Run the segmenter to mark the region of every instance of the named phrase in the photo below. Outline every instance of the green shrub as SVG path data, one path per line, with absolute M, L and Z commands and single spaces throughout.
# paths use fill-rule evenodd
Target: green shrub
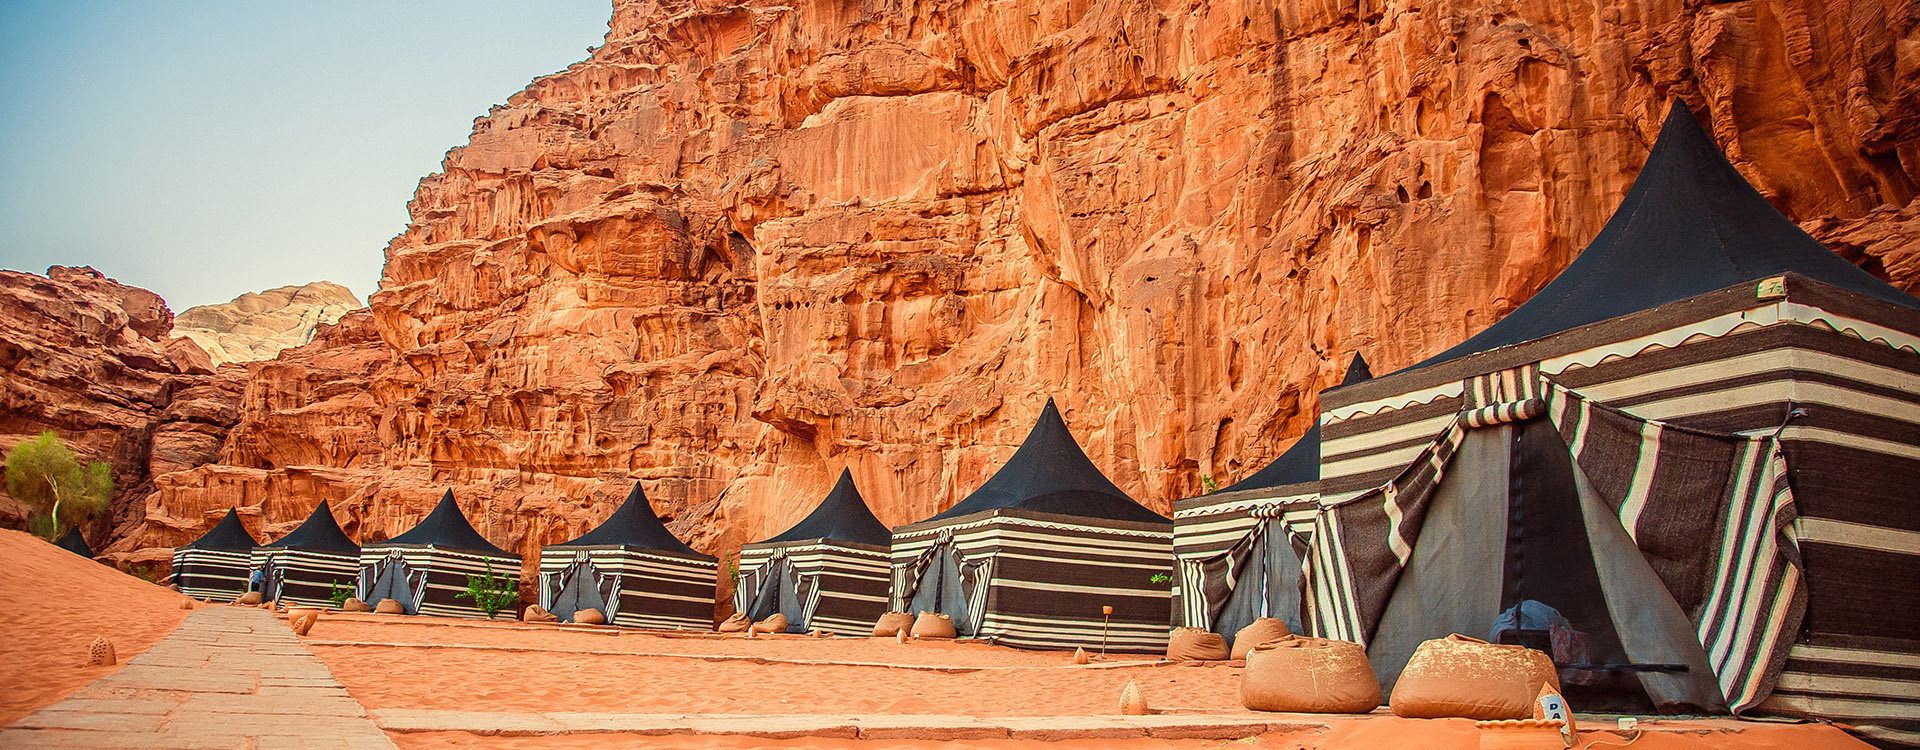
M 519 597 L 518 590 L 509 579 L 495 574 L 490 562 L 486 566 L 486 573 L 481 576 L 467 575 L 467 590 L 456 595 L 457 598 L 468 598 L 474 600 L 475 604 L 489 619 L 493 619 L 497 613 L 516 603 Z

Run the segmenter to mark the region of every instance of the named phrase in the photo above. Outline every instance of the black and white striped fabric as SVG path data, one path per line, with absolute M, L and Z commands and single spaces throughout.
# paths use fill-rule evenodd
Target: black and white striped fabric
M 870 632 L 877 618 L 888 609 L 891 584 L 889 548 L 829 540 L 815 540 L 810 542 L 766 543 L 743 545 L 738 560 L 739 576 L 734 594 L 735 611 L 748 612 L 765 579 L 779 570 L 792 577 L 789 586 L 801 600 L 800 618 L 789 623 L 796 632 L 821 631 L 838 635 L 864 635 Z
M 1286 534 L 1286 543 L 1297 556 L 1306 554 L 1319 505 L 1313 484 L 1299 484 L 1247 492 L 1225 493 L 1177 501 L 1174 514 L 1174 552 L 1178 574 L 1173 596 L 1176 625 L 1211 630 L 1244 578 L 1249 565 L 1262 565 L 1260 551 L 1268 546 L 1268 534 Z M 1300 613 L 1282 613 L 1263 608 L 1262 616 L 1284 617 Z
M 249 590 L 251 569 L 251 552 L 243 550 L 177 548 L 172 555 L 172 580 L 186 596 L 205 601 L 232 602 Z
M 355 593 L 360 572 L 358 556 L 327 553 L 307 550 L 262 546 L 252 551 L 251 566 L 264 574 L 263 594 L 266 599 L 292 605 L 330 608 L 334 606 L 333 591 L 339 590 L 350 596 Z
M 423 546 L 376 543 L 363 545 L 359 558 L 359 575 L 356 585 L 356 597 L 377 605 L 373 595 L 375 585 L 388 566 L 397 562 L 404 564 L 413 605 L 406 613 L 445 617 L 486 618 L 485 614 L 472 599 L 462 596 L 468 589 L 470 577 L 493 575 L 503 579 L 506 586 L 518 589 L 522 562 L 513 557 L 442 548 L 430 545 Z
M 539 560 L 539 593 L 541 606 L 553 609 L 556 597 L 566 588 L 572 575 L 593 575 L 596 579 L 592 583 L 609 611 L 602 612 L 609 624 L 631 627 L 672 630 L 712 630 L 718 565 L 712 557 L 679 555 L 669 551 L 625 546 L 573 546 L 551 545 L 542 549 Z
M 1159 652 L 1165 649 L 1169 632 L 1172 542 L 1170 525 L 1066 516 L 1011 509 L 1000 509 L 961 517 L 923 522 L 895 529 L 891 554 L 893 609 L 908 611 L 940 554 L 955 554 L 973 622 L 955 621 L 963 633 L 1014 647 L 1042 649 L 1102 648 L 1118 652 Z M 1113 607 L 1113 615 L 1103 619 L 1103 606 Z

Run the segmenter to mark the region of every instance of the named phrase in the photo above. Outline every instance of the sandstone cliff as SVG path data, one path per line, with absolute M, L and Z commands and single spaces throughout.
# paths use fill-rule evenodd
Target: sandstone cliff
M 116 480 L 115 498 L 106 516 L 85 531 L 95 549 L 146 529 L 145 499 L 153 490 L 152 477 L 200 466 L 218 458 L 227 430 L 238 421 L 238 398 L 244 374 L 239 368 L 215 368 L 204 351 L 191 342 L 167 337 L 175 318 L 162 299 L 148 291 L 119 284 L 93 269 L 53 266 L 45 277 L 0 269 L 0 452 L 51 428 L 85 460 L 111 462 Z M 0 485 L 0 526 L 24 528 L 26 506 L 6 497 Z M 192 518 L 188 523 L 199 527 L 204 519 Z
M 638 476 L 672 527 L 711 553 L 777 531 L 806 512 L 846 464 L 883 522 L 909 523 L 955 502 L 1007 455 L 1051 394 L 1095 461 L 1146 504 L 1164 510 L 1210 475 L 1224 484 L 1255 470 L 1309 424 L 1316 395 L 1356 350 L 1387 371 L 1456 342 L 1521 302 L 1573 257 L 1625 192 L 1672 96 L 1707 114 L 1714 137 L 1774 203 L 1849 258 L 1911 289 L 1920 288 L 1915 182 L 1920 176 L 1920 49 L 1914 0 L 1761 0 L 1716 4 L 1663 0 L 1555 3 L 1526 0 L 1227 2 L 1140 0 L 882 2 L 618 0 L 604 47 L 497 106 L 419 187 L 369 309 L 254 371 L 221 464 L 162 478 L 147 511 L 156 518 L 196 519 L 237 499 L 277 533 L 329 498 L 365 540 L 397 533 L 422 517 L 442 487 L 454 487 L 483 533 L 525 553 L 599 521 Z M 172 545 L 190 532 L 168 525 L 126 545 Z
M 215 364 L 271 359 L 282 350 L 308 343 L 319 326 L 336 322 L 348 312 L 363 307 L 361 301 L 346 287 L 326 281 L 281 287 L 260 292 L 243 294 L 230 302 L 189 308 L 175 317 L 171 336 L 191 340 L 209 353 Z

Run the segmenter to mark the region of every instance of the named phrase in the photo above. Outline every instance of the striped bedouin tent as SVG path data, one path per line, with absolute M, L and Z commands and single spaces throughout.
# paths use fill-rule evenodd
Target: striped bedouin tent
M 91 559 L 96 555 L 86 541 L 78 526 L 69 529 L 69 531 L 54 542 L 55 545 L 81 556 Z
M 843 635 L 866 634 L 889 606 L 891 531 L 875 517 L 858 491 L 850 471 L 844 468 L 829 494 L 810 514 L 780 535 L 741 547 L 737 563 L 739 574 L 734 595 L 735 610 L 758 622 L 778 612 L 787 616 L 790 632 L 802 633 L 814 630 Z
M 674 536 L 652 509 L 639 482 L 635 483 L 627 498 L 604 523 L 572 541 L 542 548 L 539 561 L 539 603 L 564 621 L 571 622 L 578 611 L 591 608 L 599 611 L 607 623 L 623 626 L 683 630 L 712 630 L 718 570 L 717 558 L 696 551 Z
M 215 602 L 232 602 L 250 589 L 251 551 L 257 544 L 241 522 L 236 509 L 230 508 L 225 517 L 209 531 L 191 543 L 175 549 L 172 556 L 172 580 L 181 592 L 196 599 Z
M 361 545 L 355 597 L 374 605 L 387 598 L 396 601 L 406 613 L 451 617 L 482 618 L 487 616 L 473 599 L 463 596 L 468 590 L 470 578 L 493 576 L 504 580 L 504 586 L 517 589 L 521 570 L 521 558 L 494 545 L 473 528 L 449 489 L 429 514 L 412 529 L 388 540 Z
M 302 524 L 279 540 L 256 547 L 252 552 L 251 565 L 262 574 L 262 592 L 265 599 L 298 606 L 333 607 L 336 590 L 342 597 L 354 595 L 358 580 L 361 549 L 342 531 L 330 509 L 329 503 L 323 500 Z
M 1174 515 L 1174 551 L 1178 576 L 1173 593 L 1175 623 L 1205 629 L 1221 634 L 1231 643 L 1239 630 L 1260 617 L 1282 618 L 1294 632 L 1302 632 L 1300 584 L 1301 557 L 1306 551 L 1318 505 L 1320 433 L 1317 422 L 1267 466 L 1230 486 L 1198 497 L 1176 501 Z M 1354 354 L 1340 383 L 1346 385 L 1372 377 L 1363 357 Z
M 893 609 L 911 612 L 931 611 L 950 615 L 960 635 L 1023 648 L 1052 649 L 1088 648 L 1130 652 L 1164 652 L 1169 632 L 1172 567 L 1170 520 L 1134 502 L 1094 466 L 1073 438 L 1051 398 L 1023 443 L 994 475 L 961 502 L 929 519 L 893 529 L 891 554 Z
M 1611 220 L 1570 267 L 1526 303 L 1466 342 L 1405 370 L 1322 394 L 1321 505 L 1305 564 L 1310 615 L 1319 635 L 1363 641 L 1389 684 L 1419 641 L 1455 632 L 1534 645 L 1553 652 L 1573 706 L 1824 718 L 1844 722 L 1878 745 L 1920 744 L 1920 600 L 1910 588 L 1920 577 L 1920 446 L 1920 302 L 1828 251 L 1769 205 L 1723 157 L 1688 109 L 1676 102 L 1636 182 Z

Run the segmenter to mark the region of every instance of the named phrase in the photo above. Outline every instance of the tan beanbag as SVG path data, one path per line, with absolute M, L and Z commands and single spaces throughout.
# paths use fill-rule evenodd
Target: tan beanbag
M 783 613 L 775 613 L 769 617 L 755 623 L 751 626 L 752 632 L 770 634 L 787 632 L 790 626 L 788 619 Z
M 918 639 L 934 638 L 943 639 L 949 639 L 957 637 L 957 632 L 949 615 L 924 611 L 919 613 L 911 628 L 911 636 Z
M 598 610 L 593 608 L 584 608 L 574 611 L 572 618 L 572 622 L 578 624 L 600 625 L 606 622 L 604 614 Z
M 397 601 L 389 598 L 379 600 L 374 611 L 381 614 L 404 614 L 406 609 Z
M 1257 619 L 1237 632 L 1232 643 L 1231 658 L 1236 660 L 1245 659 L 1250 651 L 1257 646 L 1292 635 L 1284 620 L 1264 617 Z
M 1362 645 L 1351 642 L 1291 635 L 1256 646 L 1246 657 L 1246 668 L 1241 687 L 1242 702 L 1247 709 L 1260 711 L 1319 713 L 1368 713 L 1380 705 L 1383 693 Z
M 250 591 L 241 595 L 234 603 L 238 605 L 249 606 L 255 606 L 263 603 L 263 598 L 261 593 L 256 591 Z
M 539 605 L 534 604 L 528 606 L 523 612 L 521 618 L 523 622 L 536 623 L 558 623 L 558 617 Z
M 914 623 L 913 615 L 903 612 L 890 612 L 883 614 L 879 617 L 871 633 L 872 637 L 895 637 L 900 631 L 910 631 Z
M 289 621 L 291 628 L 296 635 L 307 636 L 319 617 L 319 610 L 304 610 L 299 613 L 290 617 Z
M 1200 628 L 1179 627 L 1174 629 L 1170 637 L 1165 657 L 1170 661 L 1207 660 L 1227 660 L 1231 653 L 1224 636 Z
M 348 598 L 342 603 L 341 610 L 347 612 L 369 612 L 373 611 L 373 607 L 366 602 L 357 598 Z
M 726 633 L 742 632 L 748 630 L 752 623 L 745 613 L 735 612 L 716 627 L 717 632 Z
M 1543 684 L 1558 690 L 1557 672 L 1548 654 L 1517 645 L 1494 644 L 1457 634 L 1423 643 L 1416 650 L 1392 691 L 1390 705 L 1395 715 L 1412 718 L 1437 718 L 1456 717 L 1480 720 L 1524 719 L 1532 717 L 1534 700 Z

